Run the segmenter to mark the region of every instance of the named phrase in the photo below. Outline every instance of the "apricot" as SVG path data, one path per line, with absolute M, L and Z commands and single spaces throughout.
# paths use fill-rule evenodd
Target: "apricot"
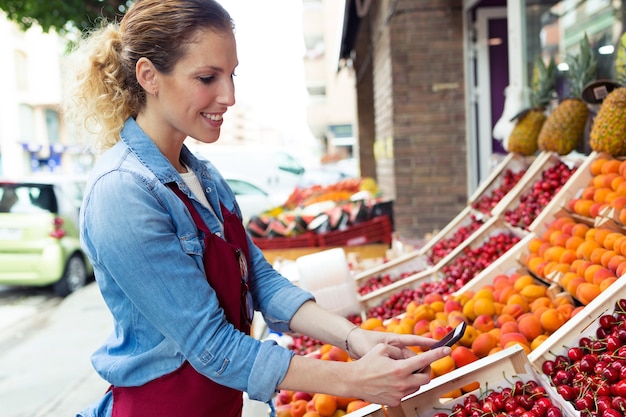
M 302 417 L 307 411 L 307 407 L 308 401 L 303 399 L 299 399 L 292 402 L 291 403 L 290 412 L 292 417 Z
M 597 269 L 595 273 L 593 274 L 592 279 L 592 283 L 598 285 L 604 280 L 611 277 L 615 277 L 614 273 L 609 269 L 604 267 L 600 267 L 602 268 Z
M 602 247 L 598 247 L 594 249 L 593 250 L 589 259 L 593 264 L 596 264 L 601 265 L 601 262 L 602 256 L 608 251 Z
M 432 376 L 440 376 L 450 372 L 456 368 L 455 362 L 450 355 L 448 355 L 434 361 L 430 364 Z
M 575 295 L 578 300 L 584 305 L 587 305 L 601 293 L 601 290 L 599 285 L 587 282 L 582 283 L 577 287 Z
M 522 333 L 518 332 L 511 332 L 509 333 L 503 333 L 500 340 L 500 346 L 504 348 L 508 347 L 509 343 L 513 342 L 528 346 L 531 346 L 528 340 Z
M 308 411 L 302 416 L 305 417 L 322 417 L 318 412 L 314 411 Z M 331 416 L 334 417 L 334 416 L 335 415 Z
M 337 401 L 334 395 L 324 394 L 317 394 L 314 399 L 315 411 L 323 417 L 330 417 L 334 413 L 337 408 Z
M 523 307 L 518 304 L 512 303 L 513 304 L 506 303 L 508 304 L 503 307 L 502 314 L 514 317 L 515 318 L 519 317 L 521 315 L 526 312 Z
M 429 325 L 430 321 L 426 319 L 421 319 L 417 321 L 416 322 L 413 328 L 413 334 L 418 335 L 422 335 L 430 331 Z
M 471 392 L 476 390 L 480 388 L 480 384 L 478 381 L 474 381 L 461 387 L 461 390 L 465 393 Z
M 540 318 L 540 323 L 544 330 L 548 332 L 553 333 L 565 323 L 567 319 L 557 308 L 550 308 L 543 312 Z
M 507 302 L 507 306 L 512 304 L 521 306 L 523 312 L 530 312 L 529 307 L 528 300 L 522 295 L 518 293 L 519 294 L 514 294 L 510 297 L 509 298 Z
M 545 285 L 537 284 L 528 285 L 521 289 L 520 294 L 530 301 L 533 301 L 541 297 L 545 297 L 547 292 L 547 288 Z
M 607 268 L 613 272 L 615 274 L 620 263 L 626 261 L 626 257 L 622 255 L 616 255 L 610 259 L 607 265 Z
M 358 398 L 350 397 L 344 397 L 336 396 L 336 401 L 338 409 L 340 408 L 345 410 L 348 405 L 350 402 L 358 400 Z
M 616 159 L 607 159 L 601 166 L 601 173 L 605 174 L 609 174 L 614 173 L 619 175 L 619 171 L 621 163 L 621 161 Z
M 477 316 L 473 323 L 473 327 L 479 331 L 484 333 L 489 331 L 495 327 L 495 324 L 492 315 L 486 314 L 482 314 Z
M 533 350 L 534 350 L 542 344 L 549 336 L 545 334 L 541 334 L 531 341 L 530 347 L 532 351 Z
M 383 321 L 381 318 L 377 317 L 369 317 L 361 323 L 360 327 L 366 330 L 373 330 L 379 328 L 383 326 Z
M 502 274 L 500 275 L 496 275 L 493 279 L 493 284 L 494 290 L 500 290 L 502 289 L 511 287 L 511 283 L 509 281 L 509 277 L 506 275 Z
M 477 317 L 483 315 L 493 316 L 496 312 L 496 307 L 492 299 L 484 298 L 479 298 L 474 300 L 473 308 L 474 314 Z
M 349 414 L 353 412 L 370 404 L 369 402 L 362 400 L 356 400 L 351 402 L 350 402 L 346 408 L 346 412 Z
M 532 314 L 528 314 L 530 315 L 525 315 L 518 320 L 519 332 L 525 336 L 529 340 L 533 340 L 544 332 L 539 318 Z
M 471 325 L 467 325 L 465 332 L 463 336 L 460 340 L 459 343 L 463 346 L 470 347 L 476 338 L 479 334 L 479 332 Z
M 495 321 L 496 327 L 501 328 L 504 323 L 509 322 L 516 322 L 516 318 L 512 316 L 509 314 L 503 314 L 505 313 L 498 315 Z
M 348 361 L 349 355 L 346 351 L 338 347 L 334 346 L 332 346 L 330 350 L 328 352 L 328 358 L 331 360 L 335 361 L 344 362 Z
M 591 207 L 594 203 L 594 201 L 592 200 L 585 200 L 579 199 L 577 200 L 576 200 L 573 206 L 573 211 L 578 214 L 585 217 L 591 217 L 590 212 Z
M 534 254 L 538 254 L 540 249 L 545 242 L 543 239 L 536 237 L 530 240 L 527 247 L 530 253 Z
M 610 277 L 606 278 L 599 284 L 601 292 L 602 292 L 605 290 L 619 278 L 616 277 Z
M 588 225 L 584 223 L 576 223 L 573 227 L 571 232 L 572 236 L 576 236 L 584 238 L 586 234 L 589 229 Z
M 565 248 L 575 252 L 573 253 L 575 254 L 578 247 L 581 244 L 585 241 L 584 238 L 574 235 L 568 238 L 565 242 Z
M 519 332 L 519 326 L 516 320 L 511 322 L 507 322 L 503 323 L 501 327 L 500 327 L 502 335 L 506 333 L 512 333 Z
M 535 282 L 534 278 L 530 275 L 529 274 L 525 274 L 523 275 L 522 275 L 516 279 L 513 286 L 516 291 L 520 291 L 523 288 L 528 285 L 534 284 Z
M 599 157 L 589 163 L 589 167 L 591 175 L 594 176 L 598 175 L 602 173 L 602 167 L 608 160 L 609 159 L 603 157 Z
M 471 346 L 471 350 L 480 358 L 487 356 L 492 349 L 498 345 L 498 341 L 493 334 L 489 333 L 483 333 L 478 335 L 474 341 Z

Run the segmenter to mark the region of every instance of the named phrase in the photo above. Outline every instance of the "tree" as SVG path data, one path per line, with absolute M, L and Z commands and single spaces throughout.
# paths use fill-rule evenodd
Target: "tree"
M 19 24 L 22 29 L 26 30 L 34 24 L 39 24 L 46 33 L 53 29 L 62 33 L 72 29 L 84 30 L 95 26 L 99 19 L 118 20 L 132 2 L 131 0 L 12 0 L 0 0 L 0 10 L 4 11 L 9 19 Z

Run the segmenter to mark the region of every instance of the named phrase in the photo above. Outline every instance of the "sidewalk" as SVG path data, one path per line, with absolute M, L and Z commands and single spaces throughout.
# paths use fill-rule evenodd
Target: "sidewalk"
M 73 417 L 79 411 L 99 398 L 106 391 L 108 384 L 98 376 L 93 369 L 89 360 L 91 354 L 103 341 L 112 329 L 112 319 L 101 297 L 96 284 L 92 284 L 67 297 L 49 318 L 44 320 L 40 328 L 35 331 L 33 336 L 20 343 L 19 347 L 0 357 L 0 416 L 5 417 Z M 243 417 L 266 417 L 268 408 L 265 404 L 249 400 L 245 401 Z

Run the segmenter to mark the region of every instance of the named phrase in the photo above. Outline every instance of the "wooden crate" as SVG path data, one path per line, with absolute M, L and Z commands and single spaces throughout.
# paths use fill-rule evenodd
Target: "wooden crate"
M 566 215 L 572 215 L 580 221 L 587 222 L 593 222 L 593 219 L 586 219 L 572 213 L 567 204 L 573 199 L 579 197 L 583 190 L 588 185 L 592 178 L 590 167 L 591 163 L 600 157 L 607 156 L 603 154 L 594 152 L 584 158 L 578 166 L 577 170 L 528 228 L 531 231 L 540 236 L 545 232 L 554 219 Z
M 585 163 L 586 159 L 584 156 L 569 155 L 567 156 L 560 156 L 551 152 L 544 152 L 542 158 L 538 158 L 532 166 L 528 170 L 526 174 L 513 190 L 507 194 L 495 208 L 492 212 L 493 216 L 501 215 L 518 207 L 522 196 L 531 190 L 537 181 L 539 181 L 544 173 L 551 168 L 560 163 L 564 163 L 570 168 L 579 168 Z M 571 182 L 571 178 L 562 186 L 560 191 Z
M 571 405 L 563 400 L 549 384 L 532 367 L 525 352 L 521 347 L 516 345 L 457 369 L 449 373 L 433 379 L 427 384 L 423 386 L 415 393 L 404 398 L 398 407 L 373 407 L 368 410 L 363 409 L 346 415 L 352 417 L 380 416 L 391 417 L 433 417 L 441 408 L 450 409 L 454 405 L 463 401 L 468 394 L 453 400 L 446 398 L 445 394 L 476 382 L 480 384 L 480 389 L 471 393 L 477 395 L 490 389 L 510 386 L 510 381 L 521 380 L 525 382 L 533 380 L 545 388 L 548 395 L 556 405 L 561 406 L 565 416 L 573 417 L 578 415 Z
M 536 159 L 544 158 L 543 153 L 538 156 L 524 156 L 514 153 L 508 153 L 504 159 L 493 169 L 487 178 L 480 183 L 478 187 L 468 200 L 468 205 L 470 205 L 478 200 L 485 195 L 489 195 L 496 189 L 501 186 L 504 173 L 509 169 L 514 172 L 518 172 L 528 169 Z
M 473 209 L 469 205 L 459 213 L 459 214 L 434 236 L 423 246 L 419 249 L 419 253 L 425 256 L 429 255 L 436 244 L 440 242 L 453 237 L 460 229 L 460 228 L 469 226 L 472 221 L 472 216 L 475 216 L 479 220 L 483 221 L 483 224 L 489 220 L 490 216 L 486 214 Z

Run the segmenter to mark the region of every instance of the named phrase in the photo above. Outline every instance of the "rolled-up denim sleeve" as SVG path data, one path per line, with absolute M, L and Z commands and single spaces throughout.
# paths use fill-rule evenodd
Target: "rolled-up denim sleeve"
M 274 340 L 269 340 L 262 343 L 260 348 L 257 353 L 248 382 L 248 396 L 252 399 L 265 402 L 270 401 L 275 392 L 278 385 L 284 379 L 294 352 L 277 345 Z

